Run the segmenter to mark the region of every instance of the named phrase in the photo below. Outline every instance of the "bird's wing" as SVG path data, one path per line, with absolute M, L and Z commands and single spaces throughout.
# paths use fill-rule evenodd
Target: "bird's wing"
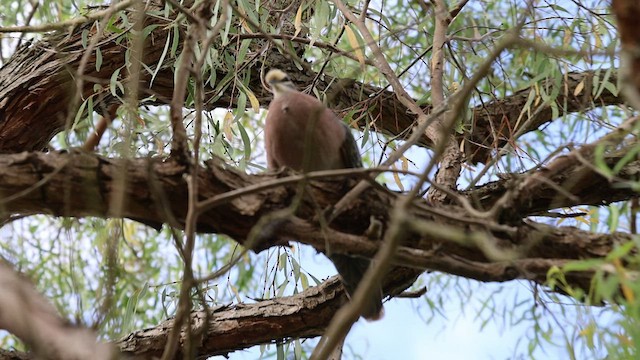
M 341 123 L 343 128 L 345 132 L 345 139 L 342 144 L 340 148 L 340 153 L 344 167 L 347 168 L 358 168 L 363 166 L 357 143 L 356 142 L 348 127 L 343 123 Z

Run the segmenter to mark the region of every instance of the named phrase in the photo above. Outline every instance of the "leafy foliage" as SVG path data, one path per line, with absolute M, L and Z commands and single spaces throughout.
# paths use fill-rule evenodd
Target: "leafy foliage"
M 618 36 L 606 1 L 586 0 L 567 2 L 471 0 L 448 24 L 442 77 L 446 97 L 452 95 L 476 75 L 501 41 L 516 27 L 520 38 L 492 62 L 468 99 L 468 108 L 454 128 L 457 134 L 469 133 L 476 124 L 479 109 L 523 93 L 526 99 L 513 129 L 499 129 L 508 136 L 490 141 L 492 161 L 465 167 L 457 185 L 464 189 L 498 179 L 502 173 L 522 173 L 547 166 L 551 160 L 579 146 L 597 140 L 619 126 L 632 111 L 624 106 L 597 103 L 604 93 L 620 94 Z M 193 52 L 203 65 L 189 80 L 182 115 L 192 150 L 197 147 L 199 164 L 215 156 L 244 171 L 255 174 L 265 169 L 262 129 L 267 98 L 255 87 L 265 69 L 266 51 L 300 54 L 319 77 L 345 79 L 388 89 L 389 84 L 378 66 L 371 66 L 372 50 L 362 33 L 330 1 L 303 1 L 296 4 L 293 18 L 277 20 L 267 2 L 239 0 L 226 7 L 223 1 L 213 2 L 207 30 L 220 28 L 209 47 L 197 42 Z M 0 255 L 32 279 L 66 319 L 98 328 L 102 337 L 113 340 L 176 314 L 184 263 L 175 243 L 185 235 L 166 226 L 159 231 L 129 220 L 31 216 L 4 226 Z M 640 265 L 636 239 L 617 248 L 605 257 L 572 262 L 548 271 L 549 288 L 557 287 L 572 297 L 559 295 L 525 281 L 492 286 L 441 273 L 423 274 L 413 288 L 427 287 L 428 293 L 413 302 L 416 313 L 427 323 L 467 316 L 475 317 L 478 332 L 492 322 L 507 331 L 512 328 L 525 329 L 526 338 L 515 344 L 506 344 L 516 357 L 543 358 L 547 350 L 560 348 L 569 358 L 634 358 L 640 343 L 637 269 Z M 83 97 L 67 128 L 50 142 L 52 149 L 80 148 L 95 131 L 100 117 L 100 97 L 107 93 L 122 105 L 95 152 L 109 157 L 164 157 L 171 151 L 172 132 L 169 107 L 155 93 L 145 94 L 144 107 L 132 106 L 127 99 L 136 38 L 135 21 L 130 12 L 118 11 L 82 33 L 82 50 L 91 49 L 95 71 L 104 70 L 108 54 L 101 39 L 92 46 L 97 29 L 104 28 L 102 38 L 122 45 L 126 65 L 111 72 L 108 83 L 94 86 L 94 92 Z M 432 4 L 422 3 L 351 1 L 349 5 L 358 13 L 367 5 L 366 24 L 403 87 L 423 106 L 433 101 L 430 64 L 436 23 Z M 293 294 L 320 283 L 321 276 L 305 270 L 310 251 L 295 245 L 243 256 L 224 277 L 200 284 L 200 295 L 193 289 L 191 298 L 199 308 Z M 162 70 L 176 71 L 184 59 L 185 32 L 193 23 L 167 1 L 160 10 L 149 10 L 147 17 L 164 21 L 144 27 L 141 36 L 152 41 L 156 28 L 169 31 L 157 63 L 143 65 L 140 72 L 154 83 Z M 595 232 L 631 232 L 638 206 L 622 201 L 603 207 L 573 207 L 554 211 L 579 215 L 568 218 L 531 217 L 554 226 L 569 225 Z M 363 103 L 340 109 L 347 124 L 363 124 L 356 136 L 367 165 L 380 165 L 407 137 L 377 131 L 376 103 Z M 86 12 L 91 3 L 53 0 L 43 2 L 5 3 L 0 26 L 53 23 L 73 19 Z M 225 235 L 197 235 L 193 267 L 197 279 L 219 269 L 241 253 L 241 247 Z M 263 357 L 305 359 L 313 344 L 296 339 L 260 348 Z M 636 158 L 640 147 L 635 146 L 612 167 L 605 161 L 612 149 L 599 147 L 593 167 L 611 179 Z M 415 146 L 393 166 L 405 173 L 423 171 L 434 155 Z M 416 184 L 415 176 L 395 173 L 378 176 L 378 181 L 402 192 Z M 595 270 L 591 293 L 571 287 L 566 280 L 567 273 Z M 16 34 L 0 39 L 3 64 L 27 38 Z M 206 90 L 202 127 L 197 129 L 198 78 Z M 582 81 L 569 93 L 567 82 L 570 74 L 594 71 L 592 79 Z M 547 105 L 550 118 L 530 131 L 521 130 Z M 309 91 L 328 102 L 333 96 L 311 76 Z M 292 41 L 290 37 L 267 38 L 285 33 L 287 27 L 307 41 Z M 574 97 L 584 99 L 583 107 L 577 112 L 568 103 Z M 5 336 L 1 345 L 21 347 L 15 339 Z M 301 62 L 291 62 L 292 67 L 302 68 Z M 201 130 L 202 141 L 193 142 Z M 627 185 L 636 190 L 637 181 Z

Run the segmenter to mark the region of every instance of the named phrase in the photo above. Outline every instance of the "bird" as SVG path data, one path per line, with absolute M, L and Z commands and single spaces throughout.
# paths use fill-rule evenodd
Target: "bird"
M 273 98 L 269 106 L 265 122 L 264 138 L 268 169 L 277 170 L 284 167 L 303 172 L 362 167 L 362 161 L 357 144 L 349 129 L 334 112 L 313 96 L 300 92 L 286 73 L 278 69 L 272 69 L 265 75 L 265 83 L 269 85 Z M 327 255 L 336 268 L 348 295 L 352 296 L 370 264 L 370 259 L 357 258 L 342 254 L 331 253 Z M 383 315 L 382 298 L 382 291 L 379 286 L 361 311 L 361 315 L 367 320 L 377 320 Z

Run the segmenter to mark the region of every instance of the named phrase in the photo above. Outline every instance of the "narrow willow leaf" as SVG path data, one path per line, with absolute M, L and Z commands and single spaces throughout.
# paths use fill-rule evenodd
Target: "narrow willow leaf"
M 88 44 L 88 29 L 87 31 L 86 29 L 82 31 L 81 36 L 81 41 L 82 47 L 86 49 Z
M 301 2 L 301 3 L 297 10 L 294 22 L 294 26 L 295 30 L 293 37 L 297 37 L 300 32 L 302 28 L 302 15 L 304 4 L 304 2 Z
M 601 96 L 602 92 L 607 88 L 607 85 L 611 84 L 610 81 L 609 82 L 612 72 L 613 68 L 610 68 L 606 70 L 604 75 L 601 80 L 601 83 L 595 95 L 596 98 Z
M 276 351 L 277 355 L 276 359 L 279 360 L 285 360 L 285 355 L 284 348 L 282 343 L 278 343 L 276 347 Z
M 122 91 L 122 85 L 119 83 L 118 79 L 120 71 L 121 71 L 122 67 L 120 67 L 113 72 L 110 78 L 110 82 L 109 85 L 110 91 L 113 96 L 118 96 L 117 92 L 117 88 L 121 89 Z
M 246 130 L 242 124 L 238 122 L 238 129 L 240 133 L 243 142 L 244 152 L 244 157 L 247 163 L 248 163 L 251 158 L 251 142 Z
M 398 173 L 397 172 L 393 172 L 392 174 L 395 182 L 401 192 L 405 190 L 402 182 Z M 394 163 L 392 167 L 395 171 L 396 170 L 398 169 L 396 165 Z
M 253 92 L 247 87 L 243 84 L 239 83 L 240 87 L 243 92 L 247 97 L 251 105 L 253 111 L 257 113 L 260 111 L 260 105 L 259 101 Z
M 576 96 L 577 96 L 582 93 L 583 90 L 585 86 L 585 79 L 583 79 L 576 87 L 573 92 L 573 95 Z
M 95 63 L 96 71 L 99 72 L 101 68 L 103 62 L 103 58 L 102 53 L 99 47 L 96 47 L 96 59 Z
M 353 51 L 361 66 L 364 67 L 365 63 L 365 58 L 364 51 L 359 42 L 356 34 L 351 27 L 351 25 L 345 25 L 345 32 L 347 36 L 347 39 Z
M 226 138 L 230 140 L 233 139 L 233 133 L 231 129 L 231 126 L 233 122 L 234 118 L 233 114 L 231 112 L 227 111 L 225 114 L 223 121 L 223 132 Z

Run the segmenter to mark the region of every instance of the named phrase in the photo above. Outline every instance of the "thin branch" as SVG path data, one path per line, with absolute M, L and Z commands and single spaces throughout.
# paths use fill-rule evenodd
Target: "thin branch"
M 306 44 L 313 44 L 314 47 L 325 49 L 330 51 L 335 54 L 343 56 L 355 61 L 360 61 L 357 57 L 350 52 L 345 51 L 339 48 L 333 44 L 325 43 L 321 41 L 314 40 L 306 38 L 298 37 L 286 34 L 271 34 L 268 36 L 272 39 L 279 39 L 288 40 L 294 42 Z M 252 34 L 244 34 L 230 35 L 230 41 L 233 41 L 233 38 L 237 37 L 242 40 L 247 39 L 258 39 L 267 38 L 264 34 L 258 33 Z M 369 59 L 365 59 L 365 64 L 372 66 L 375 64 Z
M 39 359 L 87 359 L 108 360 L 113 359 L 115 352 L 111 346 L 103 343 L 96 343 L 96 334 L 87 329 L 70 326 L 67 321 L 60 317 L 55 309 L 35 288 L 28 280 L 13 272 L 9 266 L 0 260 L 0 314 L 0 328 L 7 330 L 19 338 L 32 349 Z
M 168 337 L 166 346 L 162 355 L 163 360 L 174 359 L 178 346 L 178 341 L 183 325 L 186 326 L 187 331 L 182 351 L 186 360 L 194 357 L 193 350 L 194 348 L 191 317 L 189 315 L 192 309 L 191 290 L 194 284 L 194 279 L 192 262 L 195 245 L 195 232 L 197 220 L 200 213 L 197 209 L 198 187 L 198 163 L 201 129 L 202 105 L 203 101 L 202 80 L 200 75 L 201 69 L 192 67 L 196 62 L 195 49 L 198 41 L 202 39 L 205 30 L 204 19 L 199 16 L 192 16 L 180 61 L 176 73 L 176 83 L 170 111 L 173 134 L 171 149 L 171 155 L 176 157 L 182 162 L 189 165 L 189 174 L 186 178 L 188 189 L 187 214 L 185 224 L 185 240 L 181 249 L 183 256 L 184 267 L 175 320 Z M 195 134 L 193 154 L 189 154 L 188 147 L 186 129 L 183 122 L 182 110 L 191 73 L 196 75 L 196 97 L 194 101 L 196 108 Z M 193 5 L 202 11 L 207 7 L 206 3 Z M 190 14 L 190 11 L 182 10 L 186 14 Z
M 0 33 L 9 33 L 18 32 L 22 33 L 31 32 L 45 32 L 57 30 L 68 30 L 71 26 L 71 28 L 90 22 L 95 21 L 108 15 L 114 13 L 112 12 L 126 9 L 139 0 L 126 0 L 113 5 L 114 6 L 104 10 L 92 12 L 87 15 L 74 18 L 66 21 L 54 23 L 49 23 L 33 26 L 0 27 Z

